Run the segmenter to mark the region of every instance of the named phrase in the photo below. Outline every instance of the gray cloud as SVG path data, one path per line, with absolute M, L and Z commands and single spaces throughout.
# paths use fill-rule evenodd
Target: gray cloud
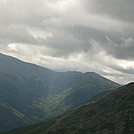
M 134 60 L 134 52 L 133 54 L 134 50 L 134 38 L 130 38 L 132 37 L 126 39 L 122 39 L 122 42 L 118 44 L 116 41 L 112 40 L 109 39 L 108 45 L 107 43 L 105 46 L 105 48 L 107 52 L 107 54 L 110 54 L 116 58 L 120 59 L 124 59 L 128 60 L 126 59 L 130 60 Z
M 134 4 L 133 0 L 115 0 L 111 1 L 103 0 L 84 0 L 86 1 L 78 0 L 41 0 L 37 1 L 33 0 L 10 0 L 12 1 L 4 0 L 0 0 L 0 52 L 8 54 L 19 58 L 24 60 L 48 67 L 52 69 L 63 70 L 67 70 L 94 71 L 99 73 L 112 79 L 121 82 L 126 82 L 133 78 L 129 73 L 133 73 L 134 65 L 134 18 L 133 14 L 134 10 L 133 6 Z M 120 81 L 116 76 L 120 76 L 121 77 Z
M 14 25 L 16 26 L 11 25 L 13 26 L 3 26 L 3 24 L 0 28 L 1 28 L 0 33 L 0 41 L 3 42 L 5 43 L 3 44 L 16 43 L 14 42 L 21 43 L 27 43 L 31 44 L 29 43 L 34 43 L 35 41 L 33 37 L 31 36 L 30 35 L 26 29 L 27 28 L 25 28 L 18 26 Z
M 100 0 L 102 1 L 98 0 L 91 0 L 88 1 L 88 0 L 86 1 L 90 6 L 91 2 L 92 1 L 92 2 L 94 6 L 93 10 L 95 10 L 93 11 L 100 14 L 104 14 L 110 16 L 108 17 L 112 17 L 116 19 L 120 19 L 124 21 L 129 21 L 133 23 L 134 19 L 134 15 L 133 14 L 134 10 L 133 5 L 134 5 L 134 1 L 132 0 L 114 0 L 110 1 L 106 0 Z
M 83 51 L 85 51 L 85 53 L 88 49 L 92 49 L 93 46 L 92 45 L 90 42 L 92 40 L 93 40 L 97 41 L 99 46 L 108 54 L 106 55 L 111 55 L 116 58 L 119 59 L 128 59 L 133 60 L 134 58 L 134 38 L 132 37 L 131 36 L 126 38 L 122 33 L 118 33 L 103 31 L 95 29 L 88 27 L 77 25 L 75 26 L 67 28 L 66 29 L 68 32 L 73 34 L 74 36 L 75 37 L 83 41 L 84 46 L 83 47 Z M 99 52 L 99 47 L 98 50 Z
M 5 0 L 1 0 L 0 3 L 0 18 L 0 22 L 6 25 L 10 25 L 12 24 L 14 25 L 19 24 L 29 26 L 39 26 L 42 22 L 45 19 L 50 16 L 51 16 L 51 13 L 47 13 L 49 12 L 47 6 L 47 2 L 46 2 L 43 0 L 39 0 L 38 2 L 33 0 L 26 1 L 26 0 L 23 1 L 19 0 L 18 1 L 16 0 L 9 1 Z

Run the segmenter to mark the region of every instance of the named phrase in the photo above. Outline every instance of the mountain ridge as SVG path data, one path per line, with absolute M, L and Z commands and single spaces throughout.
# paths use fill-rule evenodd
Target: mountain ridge
M 119 88 L 106 96 L 94 101 L 88 102 L 61 115 L 53 120 L 49 121 L 46 123 L 35 124 L 35 125 L 16 129 L 4 134 L 18 134 L 19 131 L 19 134 L 49 134 L 69 134 L 67 133 L 74 134 L 125 134 L 133 134 L 134 132 L 134 127 L 133 129 L 134 123 L 134 82 L 133 82 Z
M 10 108 L 6 108 L 0 105 L 0 116 L 5 117 L 5 111 L 8 112 L 8 118 L 5 118 L 5 122 L 0 122 L 3 126 L 2 128 L 0 125 L 0 131 L 4 131 L 21 126 L 49 120 L 77 106 L 90 100 L 92 96 L 93 96 L 101 92 L 115 89 L 120 86 L 120 85 L 99 75 L 95 73 L 65 72 L 55 72 L 40 66 L 24 62 L 15 58 L 8 56 L 0 54 L 0 103 L 6 104 L 5 105 Z M 15 109 L 20 115 L 24 114 L 26 118 L 25 122 L 18 117 L 14 111 L 10 109 Z M 8 126 L 7 127 L 6 122 L 9 122 Z

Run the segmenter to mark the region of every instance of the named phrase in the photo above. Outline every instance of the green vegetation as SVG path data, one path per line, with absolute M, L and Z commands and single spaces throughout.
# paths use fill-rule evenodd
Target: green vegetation
M 110 90 L 116 89 L 120 85 L 105 78 L 93 72 L 88 73 L 74 72 L 56 72 L 36 65 L 23 62 L 17 59 L 7 56 L 0 54 L 0 103 L 1 101 L 0 110 L 0 132 L 12 129 L 18 127 L 22 126 L 50 120 L 71 109 L 92 99 L 96 96 L 95 98 L 100 97 L 106 94 Z M 103 92 L 105 94 L 100 94 Z
M 56 134 L 99 134 L 129 134 L 133 134 L 134 132 L 134 100 L 131 98 L 134 98 L 134 83 L 131 83 L 127 85 L 122 87 L 108 95 L 98 100 L 86 103 L 81 106 L 71 110 L 53 120 L 46 123 L 36 124 L 37 125 L 21 128 L 14 130 L 3 134 Z

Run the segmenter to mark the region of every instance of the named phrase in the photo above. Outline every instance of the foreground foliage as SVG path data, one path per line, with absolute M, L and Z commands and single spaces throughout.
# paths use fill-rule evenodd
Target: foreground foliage
M 134 134 L 134 87 L 134 83 L 131 83 L 118 89 L 105 97 L 102 98 L 98 100 L 89 102 L 82 105 L 60 116 L 53 120 L 46 123 L 43 123 L 28 127 L 20 128 L 4 134 L 57 134 Z

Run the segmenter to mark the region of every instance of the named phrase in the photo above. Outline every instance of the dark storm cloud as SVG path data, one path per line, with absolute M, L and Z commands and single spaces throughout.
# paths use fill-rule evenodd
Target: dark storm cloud
M 128 59 L 133 60 L 134 58 L 134 38 L 130 37 L 125 38 L 125 35 L 122 33 L 109 32 L 105 31 L 99 30 L 93 28 L 77 25 L 72 26 L 74 27 L 67 27 L 65 28 L 68 32 L 73 34 L 75 38 L 76 38 L 83 41 L 85 44 L 81 49 L 86 52 L 86 50 L 91 49 L 92 49 L 92 44 L 89 42 L 92 40 L 94 40 L 98 42 L 100 47 L 101 48 L 109 55 L 111 55 L 116 58 L 119 59 Z
M 0 42 L 4 42 L 4 44 L 15 43 L 29 43 L 31 44 L 35 42 L 34 38 L 30 35 L 26 29 L 18 26 L 12 26 L 14 25 L 10 26 L 3 26 L 2 24 L 0 31 Z
M 134 38 L 130 38 L 132 37 L 125 39 L 124 40 L 123 38 L 121 43 L 119 43 L 114 40 L 109 40 L 108 44 L 106 44 L 104 49 L 106 50 L 107 54 L 110 54 L 116 58 L 119 59 L 134 60 Z
M 134 14 L 134 7 L 133 9 L 134 1 L 132 0 L 111 0 L 113 1 L 105 0 L 37 0 L 39 1 L 31 0 L 0 0 L 0 51 L 14 55 L 18 57 L 21 55 L 26 55 L 23 60 L 35 61 L 35 63 L 44 63 L 51 66 L 53 60 L 57 69 L 57 61 L 63 62 L 63 66 L 69 66 L 67 67 L 77 68 L 78 64 L 85 72 L 85 68 L 99 72 L 102 74 L 117 74 L 117 76 L 133 72 L 133 68 L 134 63 L 132 63 L 132 67 L 128 67 L 127 69 L 124 69 L 123 65 L 119 65 L 120 61 L 124 60 L 133 62 L 134 58 Z M 33 60 L 35 53 L 38 53 L 35 58 L 37 60 Z M 74 63 L 74 66 L 71 64 L 75 61 L 81 64 Z M 68 60 L 68 64 L 65 63 L 64 59 Z M 45 58 L 48 59 L 45 63 Z M 31 54 L 27 54 L 28 51 Z M 119 75 L 117 71 L 120 71 Z
M 134 11 L 133 4 L 134 6 L 134 1 L 132 0 L 111 0 L 113 1 L 107 0 L 93 0 L 94 10 L 95 12 L 103 15 L 104 14 L 108 15 L 110 17 L 117 18 L 115 19 L 120 19 L 124 21 L 129 21 L 133 23 L 134 19 L 134 14 L 133 16 Z M 89 0 L 85 1 L 90 5 L 91 1 L 90 0 L 88 1 Z
M 5 0 L 0 0 L 0 44 L 19 43 L 29 44 L 32 45 L 32 44 L 41 45 L 45 44 L 45 40 L 41 38 L 37 38 L 35 39 L 31 34 L 29 29 L 35 29 L 39 30 L 42 29 L 42 26 L 45 30 L 45 26 L 44 22 L 51 18 L 51 11 L 48 10 L 47 4 L 48 3 L 43 0 L 38 1 L 28 0 L 30 1 L 22 0 L 13 0 L 9 1 Z
M 97 29 L 90 27 L 79 25 L 75 25 L 71 27 L 69 26 L 70 27 L 65 27 L 65 30 L 68 32 L 73 34 L 74 36 L 75 37 L 79 39 L 84 41 L 95 40 L 99 42 L 103 45 L 107 44 L 108 42 L 109 44 L 108 39 L 109 37 L 110 39 L 115 41 L 117 44 L 121 44 L 122 42 L 122 38 L 121 40 L 122 34 L 118 33 L 105 31 L 98 29 Z
M 63 57 L 67 58 L 70 54 L 74 53 L 78 53 L 83 50 L 83 42 L 80 40 L 76 38 L 75 38 L 66 32 L 58 32 L 58 30 L 55 36 L 48 40 L 47 40 L 46 44 L 47 42 L 47 47 L 51 49 L 51 55 L 57 57 Z
M 105 32 L 101 32 L 103 33 L 99 35 L 100 39 L 95 39 L 98 41 L 100 41 L 100 44 L 104 50 L 108 55 L 112 55 L 114 57 L 118 59 L 131 60 L 133 60 L 134 58 L 134 52 L 133 54 L 134 48 L 134 14 L 133 16 L 134 11 L 133 4 L 134 6 L 134 1 L 132 0 L 114 0 L 110 1 L 106 0 L 93 0 L 89 1 L 87 0 L 85 3 L 88 10 L 94 14 L 96 13 L 97 14 L 108 17 L 126 24 L 126 27 L 124 27 L 124 30 L 118 33 L 113 33 L 112 30 L 107 33 L 105 33 L 105 36 L 107 36 L 109 38 L 108 42 L 103 42 L 105 37 L 101 35 Z M 94 8 L 90 9 L 90 7 L 91 3 Z M 96 37 L 99 32 L 97 32 Z
M 130 67 L 125 69 L 126 68 L 123 68 L 120 66 L 115 65 L 113 66 L 110 65 L 110 67 L 118 71 L 119 71 L 124 74 L 124 73 L 127 74 L 134 75 L 134 68 Z M 123 76 L 122 74 L 121 76 Z M 120 76 L 120 75 L 119 74 L 119 76 Z

